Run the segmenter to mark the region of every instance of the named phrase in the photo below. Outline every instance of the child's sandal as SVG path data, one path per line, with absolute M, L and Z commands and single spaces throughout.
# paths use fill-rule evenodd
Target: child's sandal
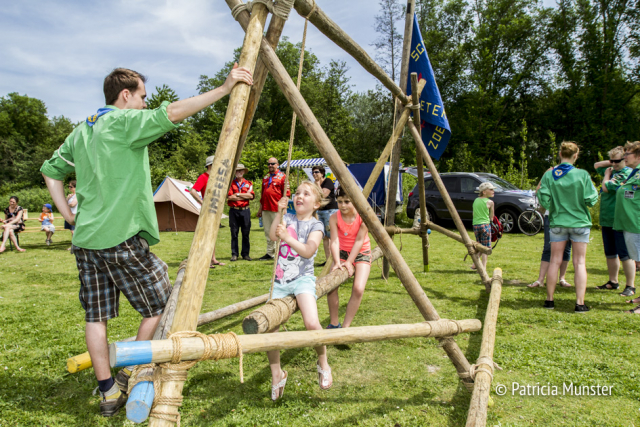
M 284 376 L 279 383 L 274 386 L 273 384 L 271 387 L 271 400 L 275 402 L 276 401 L 283 397 L 284 391 L 286 384 L 288 376 L 288 372 L 283 370 Z
M 319 385 L 322 390 L 327 390 L 331 388 L 333 384 L 333 380 L 331 376 L 331 382 L 329 382 L 329 377 L 331 374 L 331 369 L 325 370 L 322 369 L 318 363 L 317 368 Z

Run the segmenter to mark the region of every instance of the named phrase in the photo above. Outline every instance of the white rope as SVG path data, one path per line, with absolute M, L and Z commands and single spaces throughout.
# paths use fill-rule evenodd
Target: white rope
M 254 5 L 258 3 L 262 4 L 274 15 L 284 20 L 287 20 L 290 12 L 293 7 L 294 0 L 279 0 L 275 3 L 271 0 L 254 0 L 239 4 L 233 8 L 231 12 L 234 19 L 237 20 L 237 16 L 243 11 L 251 12 Z

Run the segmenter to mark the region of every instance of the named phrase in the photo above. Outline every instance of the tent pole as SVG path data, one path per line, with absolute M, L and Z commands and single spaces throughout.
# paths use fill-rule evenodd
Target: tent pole
M 178 234 L 177 225 L 175 217 L 175 214 L 173 205 L 173 201 L 171 199 L 172 213 L 174 221 L 174 224 L 176 235 Z

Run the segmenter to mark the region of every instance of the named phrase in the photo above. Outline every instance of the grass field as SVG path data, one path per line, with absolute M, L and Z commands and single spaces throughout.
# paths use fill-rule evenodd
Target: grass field
M 558 288 L 555 311 L 542 310 L 545 289 L 529 289 L 524 286 L 537 278 L 543 236 L 505 235 L 489 260 L 489 268 L 502 267 L 505 280 L 497 327 L 495 361 L 505 369 L 496 373 L 494 382 L 507 386 L 507 395 L 499 396 L 492 390 L 495 405 L 489 410 L 488 425 L 507 426 L 631 426 L 640 424 L 640 375 L 636 362 L 640 355 L 639 318 L 622 313 L 625 299 L 612 292 L 592 290 L 607 280 L 600 233 L 594 229 L 588 255 L 589 288 L 586 299 L 593 311 L 582 315 L 573 314 L 575 290 Z M 269 400 L 270 372 L 265 354 L 246 355 L 244 364 L 245 384 L 239 384 L 238 360 L 200 363 L 191 371 L 183 392 L 182 423 L 186 426 L 352 426 L 463 426 L 471 397 L 458 381 L 453 367 L 434 339 L 408 339 L 328 348 L 329 361 L 334 371 L 334 387 L 325 393 L 319 389 L 315 369 L 315 353 L 310 349 L 283 351 L 282 360 L 290 375 L 284 398 L 275 404 Z M 44 233 L 23 233 L 21 242 L 27 253 L 9 252 L 0 255 L 0 426 L 107 426 L 130 425 L 122 411 L 115 419 L 100 418 L 97 398 L 90 395 L 96 384 L 92 369 L 74 375 L 66 372 L 66 358 L 85 351 L 83 312 L 78 301 L 78 276 L 73 256 L 68 253 L 69 233 L 55 233 L 52 247 L 44 246 Z M 488 297 L 476 274 L 463 261 L 465 247 L 434 233 L 430 239 L 431 272 L 422 273 L 419 237 L 402 235 L 402 253 L 442 318 L 484 318 Z M 271 263 L 241 261 L 211 270 L 202 310 L 207 311 L 268 292 Z M 353 326 L 421 322 L 423 318 L 394 274 L 387 282 L 380 278 L 380 266 L 374 264 L 363 302 Z M 168 264 L 173 279 L 190 246 L 193 233 L 162 233 L 162 242 L 152 249 Z M 109 338 L 115 341 L 135 334 L 140 318 L 123 298 L 119 318 L 110 321 Z M 513 384 L 559 386 L 559 396 L 512 396 Z M 563 396 L 563 385 L 614 387 L 610 396 Z M 248 311 L 200 328 L 205 333 L 234 331 L 241 334 L 241 321 Z M 478 356 L 482 332 L 457 337 L 458 343 L 472 364 Z M 254 220 L 251 255 L 256 259 L 265 253 L 264 234 Z M 217 259 L 228 262 L 230 254 L 229 228 L 223 228 L 218 242 Z M 342 315 L 351 290 L 348 282 L 340 290 Z M 318 301 L 321 323 L 329 323 L 325 298 Z M 286 325 L 289 330 L 304 329 L 299 313 Z M 567 280 L 573 281 L 572 267 Z

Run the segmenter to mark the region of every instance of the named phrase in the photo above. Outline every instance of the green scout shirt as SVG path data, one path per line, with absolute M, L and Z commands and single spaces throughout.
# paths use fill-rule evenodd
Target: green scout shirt
M 611 180 L 606 183 L 606 185 L 608 192 L 601 191 L 600 196 L 600 226 L 605 227 L 613 227 L 615 214 L 616 198 L 616 192 L 620 185 L 620 183 L 626 179 L 631 171 L 631 168 L 626 167 L 618 171 L 612 170 Z M 604 177 L 605 173 L 608 168 L 597 168 L 596 170 L 598 174 Z
M 474 200 L 473 207 L 473 220 L 472 225 L 479 225 L 488 224 L 491 222 L 489 216 L 490 213 L 487 205 L 488 197 L 479 197 Z
M 94 250 L 111 248 L 140 233 L 151 245 L 159 243 L 159 233 L 151 185 L 147 145 L 176 127 L 168 118 L 166 109 L 169 102 L 164 101 L 161 106 L 154 110 L 119 109 L 113 106 L 106 106 L 114 110 L 98 118 L 96 123 L 91 127 L 85 122 L 77 126 L 51 158 L 43 164 L 41 171 L 45 176 L 62 181 L 67 174 L 75 171 L 77 182 L 76 190 L 78 205 L 76 220 L 76 228 L 72 241 L 75 246 Z
M 550 227 L 575 228 L 592 227 L 591 216 L 588 207 L 594 206 L 598 200 L 598 194 L 587 171 L 575 167 L 558 180 L 553 180 L 552 171 L 548 171 L 543 175 L 541 187 L 538 193 L 541 205 L 549 211 Z
M 624 231 L 631 233 L 640 234 L 640 171 L 636 170 L 628 180 L 619 187 L 616 193 L 616 201 L 614 227 L 615 230 Z

